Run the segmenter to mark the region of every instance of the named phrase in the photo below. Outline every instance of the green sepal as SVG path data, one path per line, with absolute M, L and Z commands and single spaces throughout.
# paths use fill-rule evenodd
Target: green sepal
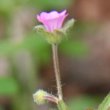
M 48 32 L 43 25 L 39 25 L 35 26 L 34 30 L 35 29 L 37 33 L 41 34 L 50 44 L 54 44 L 52 43 L 56 44 L 60 43 L 60 42 L 64 36 L 64 32 L 63 34 L 62 30 L 55 30 L 52 32 Z
M 52 32 L 48 32 L 43 25 L 38 25 L 34 27 L 36 28 L 34 28 L 37 32 L 38 33 L 42 35 L 43 37 L 44 35 L 44 37 L 50 44 L 54 44 L 52 43 L 57 44 L 61 42 L 61 41 L 64 37 L 65 36 L 67 35 L 67 31 L 72 27 L 75 21 L 76 20 L 72 19 L 68 21 L 67 21 L 63 27 L 61 29 L 55 30 Z
M 42 25 L 38 25 L 33 28 L 39 33 L 44 33 L 45 31 L 45 27 Z
M 75 20 L 73 19 L 71 19 L 67 21 L 64 25 L 62 29 L 62 32 L 66 34 L 69 29 L 74 25 Z

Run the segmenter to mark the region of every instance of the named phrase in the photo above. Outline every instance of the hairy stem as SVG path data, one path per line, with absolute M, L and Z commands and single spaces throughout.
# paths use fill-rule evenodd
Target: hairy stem
M 57 44 L 52 44 L 53 60 L 54 65 L 54 69 L 56 80 L 57 88 L 58 94 L 57 92 L 59 100 L 62 100 L 63 97 L 62 92 L 61 82 L 60 73 L 59 65 L 58 54 L 58 49 L 57 51 L 58 47 Z

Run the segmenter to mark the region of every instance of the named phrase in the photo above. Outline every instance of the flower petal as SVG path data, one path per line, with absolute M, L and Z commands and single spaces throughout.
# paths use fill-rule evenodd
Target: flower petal
M 43 12 L 39 15 L 37 15 L 37 18 L 39 22 L 43 23 L 47 31 L 54 32 L 52 31 L 57 30 L 63 27 L 62 26 L 64 20 L 67 16 L 66 12 L 68 11 L 65 10 L 59 13 L 56 11 L 52 11 L 48 13 L 47 12 Z

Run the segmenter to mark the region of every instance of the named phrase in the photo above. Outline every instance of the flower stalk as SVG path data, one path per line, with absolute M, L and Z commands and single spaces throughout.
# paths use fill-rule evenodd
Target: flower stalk
M 59 66 L 58 53 L 58 45 L 56 44 L 52 44 L 53 60 L 54 66 L 54 70 L 56 79 L 57 89 L 57 93 L 59 100 L 62 100 L 63 98 L 62 90 L 61 83 L 60 71 Z
M 54 69 L 56 81 L 57 89 L 58 101 L 57 106 L 59 110 L 68 110 L 68 108 L 63 100 L 62 88 L 61 83 L 61 79 L 59 65 L 58 52 L 58 44 L 52 44 L 52 48 L 53 58 Z
M 58 109 L 61 110 L 68 110 L 68 108 L 63 100 L 60 100 L 57 105 Z

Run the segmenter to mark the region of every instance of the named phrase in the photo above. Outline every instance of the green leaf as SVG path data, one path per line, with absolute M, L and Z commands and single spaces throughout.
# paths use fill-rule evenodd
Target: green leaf
M 110 92 L 105 98 L 100 105 L 99 104 L 98 110 L 109 110 L 110 108 Z
M 18 90 L 18 85 L 15 79 L 14 79 L 10 77 L 0 77 L 0 95 L 13 95 L 17 93 L 19 89 Z

